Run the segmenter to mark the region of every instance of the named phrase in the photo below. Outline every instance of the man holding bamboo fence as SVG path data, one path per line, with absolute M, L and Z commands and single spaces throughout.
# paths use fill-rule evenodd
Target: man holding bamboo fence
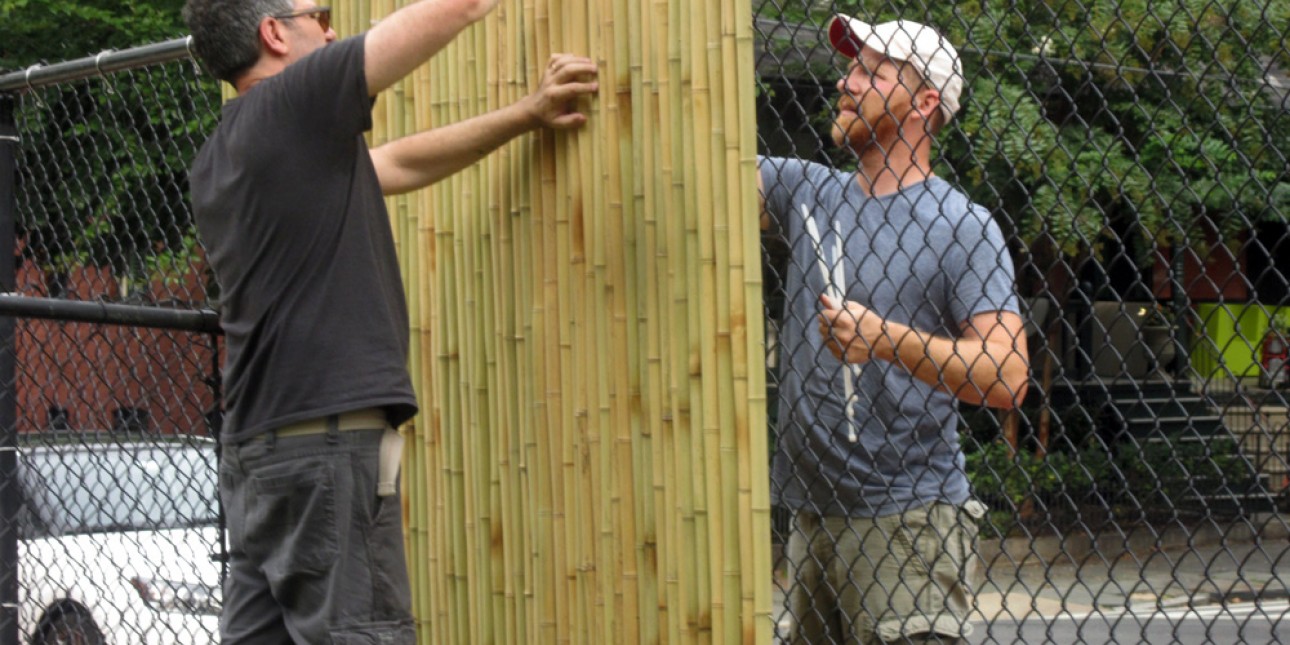
M 596 66 L 589 58 L 553 55 L 535 92 L 513 104 L 465 121 L 417 133 L 369 150 L 362 134 L 372 127 L 373 97 L 414 70 L 496 6 L 498 0 L 420 0 L 389 15 L 364 34 L 341 41 L 330 27 L 331 11 L 308 0 L 189 0 L 183 11 L 197 56 L 211 73 L 234 86 L 238 95 L 224 106 L 220 124 L 198 154 L 190 176 L 193 209 L 207 257 L 221 287 L 219 309 L 227 340 L 220 490 L 228 521 L 229 563 L 220 628 L 223 643 L 415 643 L 397 486 L 401 441 L 394 429 L 418 409 L 407 369 L 409 328 L 398 262 L 383 196 L 422 188 L 472 164 L 512 138 L 539 127 L 574 129 L 587 120 L 574 106 L 578 98 L 595 91 Z
M 842 80 L 833 130 L 834 142 L 856 153 L 858 168 L 847 172 L 795 159 L 762 159 L 760 176 L 764 199 L 763 226 L 783 235 L 793 249 L 785 278 L 788 296 L 780 338 L 783 346 L 779 431 L 772 473 L 775 502 L 796 511 L 787 549 L 790 570 L 788 600 L 794 643 L 955 642 L 969 633 L 971 558 L 982 505 L 971 499 L 957 429 L 957 401 L 1008 409 L 1020 405 L 1028 385 L 1028 357 L 1009 258 L 1001 232 L 988 213 L 931 171 L 931 140 L 958 110 L 963 78 L 958 53 L 935 29 L 906 20 L 874 25 L 840 15 L 829 25 L 832 44 L 852 62 Z

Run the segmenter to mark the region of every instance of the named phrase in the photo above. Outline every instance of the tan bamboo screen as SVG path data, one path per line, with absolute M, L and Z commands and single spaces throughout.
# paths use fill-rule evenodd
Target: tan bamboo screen
M 505 0 L 499 8 L 378 103 L 372 143 L 479 114 L 514 101 L 534 89 L 551 52 L 587 54 L 600 64 L 600 88 L 588 126 L 574 134 L 542 132 L 521 137 L 482 162 L 433 188 L 389 202 L 408 290 L 413 340 L 411 365 L 423 411 L 409 427 L 404 477 L 410 566 L 422 643 L 770 643 L 772 627 L 762 298 L 756 200 L 752 15 L 748 0 Z M 356 33 L 396 9 L 396 2 L 353 2 L 336 11 L 341 34 Z

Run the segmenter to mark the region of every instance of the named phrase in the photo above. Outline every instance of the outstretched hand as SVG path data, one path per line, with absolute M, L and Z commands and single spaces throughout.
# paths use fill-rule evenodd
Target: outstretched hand
M 596 63 L 589 58 L 565 54 L 553 54 L 549 60 L 537 90 L 526 98 L 530 112 L 537 124 L 554 129 L 574 129 L 586 123 L 588 116 L 578 110 L 578 101 L 581 96 L 595 93 L 598 89 Z

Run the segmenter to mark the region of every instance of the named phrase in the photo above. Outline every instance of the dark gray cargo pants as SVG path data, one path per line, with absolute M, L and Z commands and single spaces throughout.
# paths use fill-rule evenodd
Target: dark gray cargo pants
M 219 489 L 227 514 L 230 563 L 220 624 L 223 644 L 413 645 L 415 638 L 401 524 L 401 504 L 398 494 L 380 497 L 377 493 L 378 455 L 383 429 L 327 432 L 319 435 L 280 437 L 270 435 L 223 448 Z

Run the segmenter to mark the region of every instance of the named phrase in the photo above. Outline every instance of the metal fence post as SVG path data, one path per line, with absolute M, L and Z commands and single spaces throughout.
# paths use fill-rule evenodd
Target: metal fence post
M 1175 343 L 1176 350 L 1171 373 L 1175 379 L 1191 382 L 1198 380 L 1191 370 L 1189 354 L 1192 313 L 1185 285 L 1185 245 L 1181 243 L 1176 244 L 1171 260 L 1169 276 L 1174 314 L 1174 338 L 1170 341 Z
M 5 316 L 0 318 L 0 645 L 17 645 L 19 641 L 17 618 L 18 583 L 17 522 L 18 500 L 16 493 L 17 459 L 15 352 L 14 340 L 15 318 Z M 0 291 L 11 292 L 15 289 L 15 228 L 16 224 L 15 157 L 19 139 L 14 119 L 13 95 L 0 93 Z

